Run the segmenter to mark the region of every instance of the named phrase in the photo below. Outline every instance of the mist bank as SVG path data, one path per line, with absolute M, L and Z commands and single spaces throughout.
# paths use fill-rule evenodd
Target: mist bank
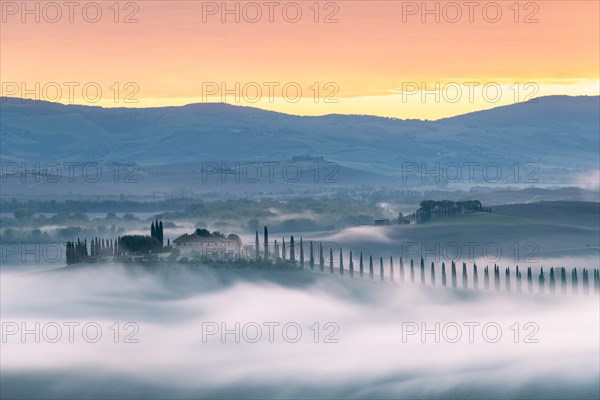
M 321 275 L 271 271 L 267 274 L 209 269 L 155 269 L 111 264 L 89 268 L 68 268 L 49 272 L 17 273 L 1 272 L 1 306 L 4 339 L 1 363 L 3 395 L 9 398 L 422 398 L 598 398 L 599 313 L 597 296 L 535 296 L 501 293 L 484 293 L 430 289 L 408 284 L 386 284 Z M 8 322 L 35 331 L 35 322 L 41 324 L 39 344 L 31 332 L 23 339 L 21 331 L 7 336 Z M 52 322 L 63 327 L 61 339 L 51 344 L 48 339 L 55 337 Z M 95 328 L 83 334 L 85 324 L 97 324 L 102 333 L 96 342 Z M 70 341 L 64 323 L 77 323 Z M 262 332 L 257 341 L 257 327 Z

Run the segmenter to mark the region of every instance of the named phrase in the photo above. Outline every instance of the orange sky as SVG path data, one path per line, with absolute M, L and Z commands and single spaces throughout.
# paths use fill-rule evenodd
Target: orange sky
M 249 105 L 295 114 L 355 113 L 432 119 L 524 100 L 546 94 L 597 95 L 599 91 L 599 1 L 487 1 L 427 2 L 428 9 L 438 8 L 439 22 L 435 21 L 436 13 L 424 15 L 423 2 L 385 1 L 340 1 L 334 2 L 288 1 L 226 2 L 231 10 L 239 3 L 239 24 L 234 14 L 222 15 L 223 2 L 183 1 L 120 1 L 119 16 L 115 15 L 114 1 L 80 2 L 73 10 L 73 22 L 69 22 L 69 7 L 59 0 L 60 18 L 51 2 L 27 2 L 27 8 L 34 11 L 37 4 L 40 21 L 35 22 L 36 12 L 26 14 L 22 2 L 1 1 L 2 21 L 0 29 L 2 94 L 107 106 L 153 106 L 224 100 L 232 104 Z M 65 82 L 78 82 L 70 100 Z M 297 23 L 291 23 L 297 4 L 303 12 Z M 425 95 L 418 88 L 434 89 L 437 83 L 442 91 Z M 95 18 L 95 4 L 99 4 L 102 14 L 98 22 L 88 22 Z M 124 95 L 133 92 L 137 103 L 124 102 Z M 125 17 L 133 12 L 138 22 L 124 23 Z M 82 86 L 93 82 L 88 96 L 84 98 Z M 94 103 L 95 86 L 103 90 L 100 99 Z M 273 22 L 269 22 L 268 4 L 274 4 Z M 325 16 L 332 13 L 337 22 L 324 23 Z M 263 13 L 260 21 L 253 23 L 257 8 Z M 225 98 L 221 84 L 232 91 Z M 303 94 L 296 103 L 295 99 L 298 86 Z M 120 94 L 118 103 L 113 100 L 117 86 Z M 269 85 L 273 85 L 273 99 L 269 98 Z M 325 98 L 329 93 L 336 102 L 328 102 Z M 281 92 L 287 84 L 287 99 Z M 313 21 L 318 7 L 318 22 Z M 23 85 L 34 92 L 27 94 Z

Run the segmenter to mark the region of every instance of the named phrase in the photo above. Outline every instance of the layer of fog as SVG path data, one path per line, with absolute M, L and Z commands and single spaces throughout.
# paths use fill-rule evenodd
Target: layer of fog
M 58 343 L 35 343 L 31 334 L 23 344 L 18 334 L 6 337 L 1 359 L 3 393 L 8 397 L 47 398 L 83 397 L 144 398 L 216 397 L 225 398 L 457 398 L 550 398 L 594 398 L 598 396 L 599 356 L 598 296 L 535 296 L 499 293 L 479 293 L 437 289 L 422 289 L 418 285 L 371 282 L 314 272 L 255 271 L 173 268 L 167 269 L 109 265 L 30 273 L 1 272 L 1 313 L 4 330 L 6 322 L 25 323 L 30 330 L 36 323 L 97 322 L 104 331 L 98 343 L 87 343 L 76 329 L 73 344 L 66 339 L 66 329 Z M 203 322 L 225 323 L 229 329 L 255 322 L 263 327 L 263 336 L 256 344 L 228 335 L 224 344 L 218 334 L 202 339 Z M 137 343 L 114 343 L 110 327 L 116 322 L 138 324 Z M 419 334 L 402 337 L 412 323 L 432 329 L 440 322 L 440 342 L 430 333 L 423 342 Z M 280 330 L 287 322 L 299 324 L 303 334 L 297 343 L 289 343 Z M 498 324 L 503 332 L 496 344 L 485 339 L 481 327 L 488 323 Z M 454 344 L 447 340 L 455 336 L 453 330 L 441 331 L 450 322 L 462 326 L 462 338 Z M 338 343 L 324 343 L 328 321 L 340 328 L 330 339 L 338 339 Z M 536 339 L 538 343 L 525 343 L 525 337 L 533 331 L 524 327 L 526 323 L 534 323 L 540 329 L 528 339 Z M 267 322 L 280 323 L 269 343 Z M 471 344 L 466 324 L 470 322 L 478 323 Z M 314 340 L 314 322 L 320 323 L 318 344 Z M 520 337 L 515 344 L 513 329 L 518 322 Z

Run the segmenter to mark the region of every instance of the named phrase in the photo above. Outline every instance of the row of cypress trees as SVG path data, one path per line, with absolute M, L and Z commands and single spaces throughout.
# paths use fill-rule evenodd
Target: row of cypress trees
M 304 243 L 301 237 L 299 246 L 299 260 L 296 259 L 294 237 L 290 237 L 288 259 L 285 237 L 282 241 L 281 249 L 276 239 L 274 243 L 274 251 L 272 257 L 269 252 L 268 229 L 264 227 L 264 236 L 263 251 L 260 250 L 259 236 L 257 230 L 255 239 L 256 259 L 263 261 L 287 261 L 294 264 L 299 262 L 300 269 L 305 267 Z M 549 293 L 555 293 L 559 284 L 556 282 L 560 279 L 560 292 L 566 295 L 568 285 L 566 268 L 549 268 L 549 282 L 546 286 L 546 274 L 542 267 L 538 277 L 538 293 L 545 293 L 547 285 Z M 600 293 L 600 273 L 599 269 L 593 269 L 593 282 L 590 283 L 589 270 L 584 268 L 581 273 L 581 283 L 579 273 L 575 267 L 571 272 L 571 292 L 577 294 L 580 290 L 586 294 L 590 293 L 590 284 L 596 293 Z M 510 267 L 505 268 L 504 275 L 504 290 L 509 291 L 523 292 L 523 279 L 521 271 L 517 265 L 512 276 Z M 483 289 L 490 290 L 492 284 L 495 291 L 501 291 L 501 274 L 500 267 L 494 263 L 491 278 L 489 267 L 485 267 L 483 271 Z M 462 262 L 461 288 L 479 290 L 479 270 L 477 264 L 473 263 L 470 283 L 467 264 Z M 451 261 L 450 284 L 448 284 L 446 272 L 446 263 L 442 262 L 440 275 L 441 287 L 447 287 L 458 288 L 458 280 L 457 267 L 455 261 Z M 349 265 L 347 272 L 344 268 L 343 250 L 339 249 L 339 272 L 342 276 L 346 271 L 351 277 L 355 276 L 353 252 L 349 251 Z M 323 245 L 318 242 L 318 267 L 320 271 L 325 271 L 326 266 Z M 316 245 L 310 240 L 308 266 L 312 269 L 317 268 L 317 262 L 314 253 Z M 528 266 L 526 280 L 527 292 L 533 293 L 534 289 L 532 268 Z M 358 274 L 362 279 L 365 275 L 365 259 L 361 251 L 358 260 Z M 422 285 L 426 285 L 426 274 L 425 261 L 421 256 L 419 280 Z M 431 261 L 429 284 L 436 287 L 436 268 L 435 263 Z M 416 270 L 414 260 L 410 259 L 409 278 L 412 283 L 416 283 Z M 405 280 L 405 269 L 403 259 L 401 256 L 399 262 L 398 278 L 401 283 Z M 375 279 L 373 255 L 368 258 L 368 274 L 370 279 Z M 385 281 L 385 270 L 383 257 L 379 257 L 379 280 Z M 393 257 L 389 257 L 389 276 L 391 281 L 395 281 L 395 271 Z M 333 274 L 335 270 L 333 249 L 329 248 L 329 272 Z

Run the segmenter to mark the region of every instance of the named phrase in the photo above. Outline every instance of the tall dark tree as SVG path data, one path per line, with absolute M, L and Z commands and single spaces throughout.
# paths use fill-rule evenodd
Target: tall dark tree
M 290 241 L 290 261 L 294 263 L 296 262 L 295 253 L 295 245 L 294 238 L 295 237 L 291 236 Z
M 589 294 L 589 278 L 587 269 L 584 268 L 583 270 L 582 281 L 582 290 L 585 295 Z
M 517 292 L 519 292 L 519 294 L 522 290 L 521 273 L 518 266 L 516 266 L 516 282 Z
M 393 283 L 394 281 L 394 273 L 393 258 L 394 257 L 390 256 L 390 262 L 389 266 L 390 270 L 390 279 Z
M 511 290 L 511 284 L 510 269 L 508 266 L 505 270 L 505 281 L 506 291 L 510 292 Z
M 462 284 L 464 289 L 467 289 L 468 287 L 468 280 L 467 267 L 465 262 L 463 262 L 462 269 Z
M 359 267 L 359 274 L 362 279 L 364 275 L 363 257 L 362 251 L 360 252 Z
M 309 265 L 311 269 L 314 269 L 315 263 L 313 247 L 313 243 L 311 240 L 309 243 L 309 253 L 310 251 L 309 258 Z
M 441 278 L 442 286 L 445 287 L 446 287 L 446 273 L 445 264 L 443 261 L 442 263 Z
M 354 271 L 353 256 L 352 251 L 350 251 L 349 258 L 349 269 L 350 277 L 353 278 L 354 276 Z
M 380 280 L 383 281 L 384 279 L 384 270 L 383 259 L 384 258 L 380 257 Z
M 494 267 L 494 278 L 495 290 L 498 291 L 500 290 L 500 267 L 496 265 Z
M 477 290 L 479 289 L 478 282 L 478 271 L 477 266 L 474 262 L 473 267 L 473 286 L 475 290 Z
M 435 270 L 435 265 L 433 261 L 431 263 L 430 277 L 431 281 L 431 285 L 435 287 L 436 283 Z
M 554 294 L 555 292 L 555 277 L 554 268 L 550 268 L 550 284 L 549 282 L 550 293 Z
M 424 261 L 423 257 L 421 257 L 420 262 L 420 276 L 421 284 L 424 285 L 425 285 L 425 268 Z
M 301 268 L 304 268 L 305 264 L 304 251 L 303 244 L 303 240 L 301 236 L 300 243 L 300 264 Z
M 161 247 L 161 249 L 164 245 L 164 239 L 163 222 L 161 221 L 159 221 L 158 231 L 159 235 L 157 239 L 159 240 Z
M 374 277 L 373 264 L 373 260 L 371 255 L 369 258 L 369 275 L 370 279 L 373 279 Z
M 571 280 L 572 286 L 572 293 L 576 295 L 578 294 L 578 281 L 577 270 L 575 267 L 572 271 L 572 276 Z
M 561 270 L 561 292 L 564 296 L 566 294 L 567 288 L 566 270 L 565 267 L 562 267 Z
M 543 294 L 545 291 L 545 278 L 543 270 L 543 268 L 541 268 L 540 273 L 538 280 L 539 289 L 539 293 Z
M 284 261 L 287 260 L 287 251 L 286 244 L 284 236 L 282 239 L 282 258 Z
M 267 226 L 264 226 L 264 231 L 263 246 L 264 248 L 263 253 L 263 257 L 265 261 L 268 261 L 269 259 L 269 245 L 268 230 Z
M 410 264 L 410 277 L 411 283 L 413 283 L 415 282 L 415 278 L 414 265 L 413 259 L 411 259 Z
M 324 257 L 322 244 L 323 243 L 319 242 L 319 263 L 320 271 L 324 272 Z
M 487 265 L 484 269 L 484 288 L 485 290 L 489 290 L 490 288 L 490 281 L 489 272 L 489 268 Z
M 258 261 L 260 260 L 260 249 L 259 242 L 258 231 L 256 231 L 255 236 L 255 260 Z
M 152 238 L 156 238 L 156 229 L 154 223 L 154 221 L 152 221 L 151 224 L 151 236 Z
M 275 240 L 274 243 L 274 260 L 275 262 L 279 262 L 280 261 L 280 257 L 279 244 L 277 240 Z
M 340 275 L 344 275 L 344 269 L 343 256 L 343 252 L 342 248 L 340 248 L 339 261 L 339 265 Z
M 533 293 L 533 282 L 532 271 L 531 267 L 528 267 L 527 270 L 527 279 L 528 291 L 529 293 Z
M 334 248 L 330 247 L 329 252 L 329 261 L 330 273 L 333 274 L 334 272 L 334 264 L 333 253 L 333 249 Z
M 451 277 L 452 287 L 455 288 L 457 287 L 457 275 L 455 263 L 453 260 L 451 263 Z
M 404 282 L 404 277 L 405 275 L 404 270 L 403 259 L 404 258 L 400 257 L 399 275 L 400 282 Z

